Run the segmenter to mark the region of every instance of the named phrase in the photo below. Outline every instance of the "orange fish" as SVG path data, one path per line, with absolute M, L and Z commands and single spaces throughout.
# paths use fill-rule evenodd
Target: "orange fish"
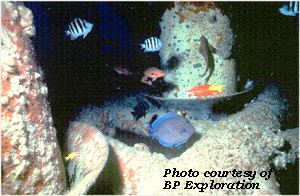
M 153 85 L 152 84 L 156 79 L 161 77 L 165 75 L 165 73 L 161 70 L 155 67 L 151 67 L 147 69 L 144 73 L 144 75 L 142 79 L 141 78 L 141 82 L 145 83 L 149 85 Z
M 216 84 L 209 84 L 207 85 L 199 85 L 192 88 L 187 91 L 187 92 L 192 94 L 202 99 L 203 99 L 203 96 L 211 96 L 218 97 L 214 93 L 224 94 L 223 93 L 221 89 L 221 88 L 226 85 L 216 86 L 214 85 Z

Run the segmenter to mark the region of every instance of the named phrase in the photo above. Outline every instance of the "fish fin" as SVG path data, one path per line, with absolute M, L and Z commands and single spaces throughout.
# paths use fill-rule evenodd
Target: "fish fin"
M 150 144 L 152 144 L 153 138 L 154 140 L 155 135 L 154 135 L 151 140 Z
M 66 38 L 71 34 L 69 30 L 65 31 L 63 30 L 59 30 L 60 33 L 63 33 L 64 39 L 64 40 L 68 39 Z
M 84 39 L 87 35 L 89 33 L 85 32 L 87 33 L 84 33 L 83 38 Z
M 141 48 L 139 49 L 141 50 L 145 48 L 146 47 L 145 44 L 139 44 Z
M 153 135 L 151 140 L 150 144 L 152 144 L 152 142 L 155 136 L 155 134 L 152 128 L 148 126 L 145 126 L 151 131 L 149 132 Z
M 178 144 L 174 146 L 178 148 L 176 149 L 179 149 L 183 146 Z
M 166 147 L 170 147 L 174 145 L 163 142 L 160 140 L 158 140 L 160 144 Z
M 179 150 L 185 142 L 181 142 L 183 143 L 176 144 L 175 147 L 177 147 Z
M 209 44 L 209 48 L 210 52 L 214 53 L 215 55 L 217 53 L 217 49 L 213 47 L 213 46 Z
M 144 75 L 140 81 L 144 83 L 148 84 L 148 80 L 147 82 L 148 77 L 145 76 Z
M 151 127 L 147 126 L 145 127 L 149 129 L 151 134 L 154 135 L 153 129 Z
M 71 40 L 75 40 L 77 37 L 78 36 L 73 36 L 71 33 Z
M 131 114 L 132 114 L 135 121 L 138 121 L 139 117 L 140 118 L 137 112 L 131 112 Z

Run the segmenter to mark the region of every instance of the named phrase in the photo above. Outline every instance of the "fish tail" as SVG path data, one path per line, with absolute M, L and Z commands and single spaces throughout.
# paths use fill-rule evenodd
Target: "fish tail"
M 135 121 L 138 121 L 141 116 L 137 113 L 139 112 L 131 112 L 131 114 L 132 114 Z
M 144 49 L 146 47 L 145 44 L 139 44 L 140 46 L 140 50 Z
M 63 38 L 64 40 L 71 34 L 69 30 L 65 31 L 63 30 L 59 30 L 59 32 L 63 34 Z

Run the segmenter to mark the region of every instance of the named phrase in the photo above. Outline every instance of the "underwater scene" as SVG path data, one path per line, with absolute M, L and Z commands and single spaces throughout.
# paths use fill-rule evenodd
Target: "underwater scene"
M 76 2 L 1 1 L 1 190 L 1 194 L 105 195 L 299 195 L 299 6 L 297 1 L 283 2 L 165 1 L 105 1 Z

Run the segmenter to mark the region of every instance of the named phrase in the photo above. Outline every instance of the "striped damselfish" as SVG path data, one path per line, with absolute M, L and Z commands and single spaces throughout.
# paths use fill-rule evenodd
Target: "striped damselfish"
M 93 26 L 93 24 L 88 22 L 87 21 L 83 19 L 83 20 L 79 18 L 74 18 L 70 23 L 68 27 L 69 30 L 65 31 L 67 37 L 69 35 L 71 36 L 71 40 L 75 40 L 78 37 L 83 35 L 83 37 L 84 39 L 91 30 L 92 30 Z
M 282 15 L 291 16 L 295 16 L 299 15 L 299 12 L 298 1 L 290 1 L 289 6 L 288 5 L 284 5 L 280 8 L 279 9 L 280 13 L 284 14 Z
M 160 50 L 162 48 L 163 44 L 159 38 L 155 37 L 151 37 L 147 39 L 144 42 L 144 44 L 140 44 L 141 48 L 141 49 L 145 49 L 144 52 L 154 52 Z
M 159 142 L 159 143 L 163 145 L 163 146 L 170 147 L 174 146 L 178 148 L 178 149 L 182 147 L 182 143 L 183 144 L 188 141 L 195 131 L 195 129 L 191 123 L 183 116 L 179 114 L 165 114 L 157 119 L 152 123 L 151 127 L 146 126 L 150 131 L 152 135 L 152 138 L 151 143 L 154 138 L 156 138 Z

